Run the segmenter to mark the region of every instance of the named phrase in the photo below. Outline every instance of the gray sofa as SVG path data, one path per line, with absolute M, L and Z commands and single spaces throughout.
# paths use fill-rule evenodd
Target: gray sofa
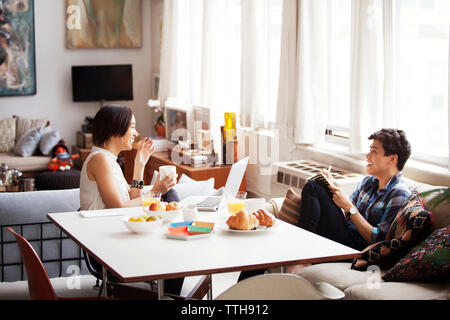
M 443 283 L 409 282 L 385 282 L 380 278 L 388 271 L 375 268 L 368 268 L 368 271 L 361 271 L 351 270 L 351 262 L 335 262 L 333 263 L 324 263 L 312 265 L 301 270 L 298 275 L 314 283 L 321 281 L 328 283 L 343 291 L 346 295 L 345 299 L 356 300 L 384 300 L 399 299 L 406 300 L 450 299 L 450 284 L 448 281 Z M 432 210 L 434 219 L 433 226 L 433 231 L 450 225 L 450 203 L 445 203 Z M 406 179 L 406 180 L 411 191 L 416 191 L 420 193 L 437 187 Z M 275 215 L 278 213 L 285 198 L 275 198 L 268 201 L 265 208 Z M 426 204 L 433 197 L 428 197 L 423 199 Z
M 75 211 L 79 209 L 79 189 L 69 189 L 65 190 L 38 191 L 28 192 L 0 192 L 0 282 L 10 282 L 26 279 L 26 272 L 22 265 L 19 251 L 15 240 L 6 227 L 11 227 L 30 241 L 43 262 L 50 278 L 74 275 L 71 268 L 67 274 L 68 266 L 78 266 L 81 274 L 89 274 L 84 261 L 82 253 L 79 247 L 46 218 L 49 212 L 60 212 Z

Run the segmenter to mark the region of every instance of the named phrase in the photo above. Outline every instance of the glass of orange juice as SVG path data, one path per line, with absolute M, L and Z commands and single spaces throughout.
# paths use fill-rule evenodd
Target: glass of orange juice
M 145 214 L 145 208 L 148 208 L 151 204 L 161 200 L 161 193 L 156 191 L 146 191 L 142 190 L 141 192 L 141 196 L 142 204 L 144 212 Z
M 247 194 L 247 192 L 239 191 L 238 192 L 235 197 L 230 197 L 232 198 L 228 199 L 227 206 L 228 204 L 228 210 L 230 214 L 235 214 L 239 212 L 240 211 L 245 209 L 245 201 Z

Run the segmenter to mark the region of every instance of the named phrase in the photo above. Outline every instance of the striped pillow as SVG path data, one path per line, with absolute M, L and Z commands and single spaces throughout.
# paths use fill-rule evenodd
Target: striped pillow
M 285 199 L 276 217 L 284 221 L 297 226 L 299 221 L 301 209 L 301 196 L 296 194 L 291 188 L 287 192 Z

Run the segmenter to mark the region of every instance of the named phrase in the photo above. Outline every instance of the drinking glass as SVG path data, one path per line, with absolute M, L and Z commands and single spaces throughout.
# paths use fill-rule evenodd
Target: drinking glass
M 228 210 L 230 214 L 235 214 L 239 212 L 240 211 L 245 209 L 245 201 L 247 194 L 247 192 L 239 191 L 238 192 L 235 196 L 230 198 L 227 203 L 228 207 Z
M 153 203 L 157 202 L 161 200 L 161 193 L 156 191 L 146 191 L 142 190 L 141 193 L 141 197 L 144 214 L 146 212 L 145 208 L 147 208 Z

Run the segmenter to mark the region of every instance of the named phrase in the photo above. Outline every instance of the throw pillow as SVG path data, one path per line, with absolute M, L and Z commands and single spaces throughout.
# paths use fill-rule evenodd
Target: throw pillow
M 189 196 L 206 196 L 210 195 L 213 191 L 215 181 L 213 177 L 209 179 L 204 181 L 193 181 L 182 183 L 177 183 L 173 188 L 177 193 L 181 201 L 182 200 Z
M 277 218 L 289 223 L 297 226 L 299 221 L 301 209 L 301 195 L 296 194 L 293 189 L 290 188 L 287 192 L 284 200 L 280 210 L 275 216 Z
M 408 281 L 445 280 L 450 277 L 450 225 L 441 229 L 436 230 L 426 239 L 413 249 L 381 278 L 385 281 Z
M 16 121 L 15 117 L 10 119 L 6 119 L 0 120 L 0 152 L 10 152 L 14 149 L 16 132 Z
M 32 128 L 44 128 L 47 124 L 49 119 L 45 118 L 37 119 L 26 118 L 19 116 L 15 116 L 17 120 L 16 127 L 16 138 L 15 142 L 18 143 L 19 139 L 29 130 Z
M 14 153 L 23 157 L 28 157 L 34 154 L 38 147 L 44 130 L 43 128 L 32 128 L 25 133 L 19 140 L 14 148 Z
M 400 209 L 393 223 L 397 223 L 395 228 L 395 232 L 387 233 L 395 236 L 386 240 L 375 243 L 364 249 L 361 257 L 353 260 L 351 268 L 358 270 L 366 270 L 369 265 L 377 265 L 383 269 L 392 267 L 407 251 L 412 246 L 424 239 L 432 223 L 432 214 L 423 207 L 416 191 L 409 196 Z
M 42 154 L 47 156 L 51 154 L 52 149 L 60 140 L 60 134 L 58 129 L 53 130 L 50 126 L 44 129 L 44 132 L 39 144 L 39 150 L 40 150 Z

